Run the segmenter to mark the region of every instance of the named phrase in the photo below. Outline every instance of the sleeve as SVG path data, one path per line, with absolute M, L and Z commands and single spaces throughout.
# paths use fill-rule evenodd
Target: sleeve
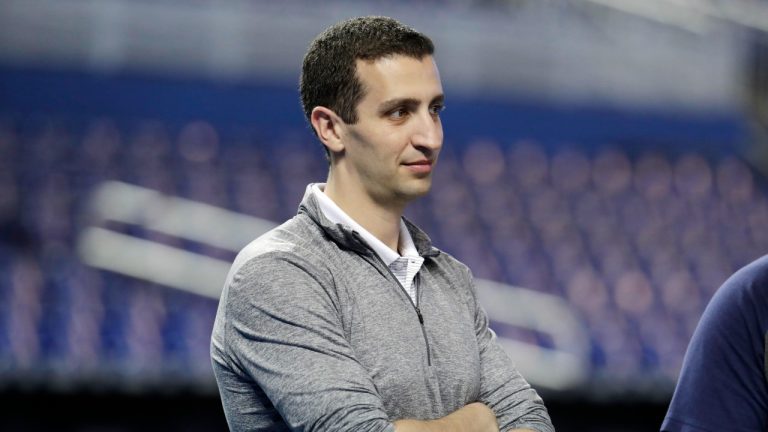
M 345 337 L 339 311 L 340 306 L 330 275 L 295 257 L 274 257 L 252 259 L 240 269 L 229 286 L 225 330 L 226 343 L 229 354 L 242 373 L 250 377 L 267 397 L 291 430 L 304 431 L 394 431 L 373 382 L 355 356 Z
M 517 370 L 512 361 L 503 349 L 497 342 L 496 334 L 490 329 L 487 315 L 477 299 L 476 290 L 471 273 L 468 269 L 474 300 L 475 328 L 481 363 L 481 386 L 480 401 L 490 407 L 496 415 L 500 431 L 504 431 L 517 428 L 526 428 L 542 432 L 555 432 L 543 401 Z
M 673 432 L 716 431 L 765 431 L 768 426 L 768 392 L 765 373 L 766 324 L 765 319 L 766 300 L 764 291 L 768 288 L 764 281 L 758 283 L 750 271 L 737 273 L 718 290 L 705 310 L 688 347 L 679 379 L 669 408 L 662 426 L 662 431 Z

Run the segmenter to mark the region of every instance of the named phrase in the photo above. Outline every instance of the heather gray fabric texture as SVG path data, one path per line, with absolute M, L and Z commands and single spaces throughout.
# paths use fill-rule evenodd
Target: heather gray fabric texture
M 213 367 L 229 427 L 235 431 L 326 431 L 395 431 L 392 422 L 402 418 L 431 419 L 442 417 L 474 401 L 485 402 L 496 414 L 501 430 L 523 426 L 538 431 L 555 431 L 542 401 L 519 373 L 496 342 L 485 313 L 477 301 L 470 271 L 462 263 L 432 247 L 428 236 L 409 222 L 408 226 L 420 255 L 426 260 L 418 275 L 418 307 L 424 322 L 422 326 L 416 308 L 391 272 L 356 233 L 327 221 L 312 195 L 307 193 L 295 217 L 252 242 L 238 255 L 226 280 L 215 321 L 211 349 Z

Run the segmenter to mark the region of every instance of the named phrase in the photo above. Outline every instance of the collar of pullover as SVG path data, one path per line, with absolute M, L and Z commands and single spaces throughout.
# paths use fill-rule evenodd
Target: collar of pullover
M 320 208 L 316 198 L 311 191 L 312 183 L 307 188 L 299 208 L 298 214 L 305 214 L 324 230 L 325 233 L 338 244 L 343 247 L 365 255 L 371 255 L 375 253 L 365 242 L 359 234 L 348 229 L 343 224 L 335 224 L 326 218 Z M 412 237 L 415 247 L 421 257 L 431 257 L 436 256 L 441 252 L 432 246 L 430 238 L 420 229 L 404 217 L 403 218 L 406 226 Z

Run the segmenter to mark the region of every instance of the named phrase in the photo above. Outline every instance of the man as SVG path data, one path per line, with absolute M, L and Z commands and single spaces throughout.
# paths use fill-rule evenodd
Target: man
M 297 216 L 251 243 L 238 255 L 224 286 L 212 339 L 212 360 L 229 427 L 234 430 L 467 431 L 554 430 L 542 401 L 520 375 L 498 345 L 476 296 L 468 268 L 433 247 L 425 234 L 401 216 L 406 204 L 428 192 L 443 138 L 440 116 L 444 97 L 430 39 L 390 18 L 368 17 L 345 21 L 326 30 L 312 43 L 304 59 L 300 88 L 303 107 L 313 130 L 325 148 L 330 164 L 327 183 L 309 185 Z
M 768 431 L 768 364 L 765 357 L 768 352 L 768 254 L 738 271 L 725 282 L 715 294 L 704 312 L 687 350 L 680 378 L 662 428 L 665 432 L 728 431 Z

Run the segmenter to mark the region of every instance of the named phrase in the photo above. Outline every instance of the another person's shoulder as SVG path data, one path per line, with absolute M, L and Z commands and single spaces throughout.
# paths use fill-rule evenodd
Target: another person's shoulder
M 742 268 L 735 273 L 726 281 L 723 287 L 729 289 L 759 289 L 759 287 L 765 287 L 768 282 L 768 255 L 765 255 Z
M 749 264 L 736 272 L 721 285 L 707 306 L 688 347 L 680 377 L 662 428 L 664 432 L 682 432 L 712 430 L 732 430 L 737 431 L 764 430 L 768 416 L 768 389 L 766 385 L 765 352 L 768 327 L 768 255 Z
M 768 254 L 740 269 L 725 281 L 712 298 L 707 313 L 720 313 L 725 314 L 730 311 L 742 315 L 746 313 L 753 312 L 759 315 L 768 317 L 768 310 L 763 306 L 768 306 Z

